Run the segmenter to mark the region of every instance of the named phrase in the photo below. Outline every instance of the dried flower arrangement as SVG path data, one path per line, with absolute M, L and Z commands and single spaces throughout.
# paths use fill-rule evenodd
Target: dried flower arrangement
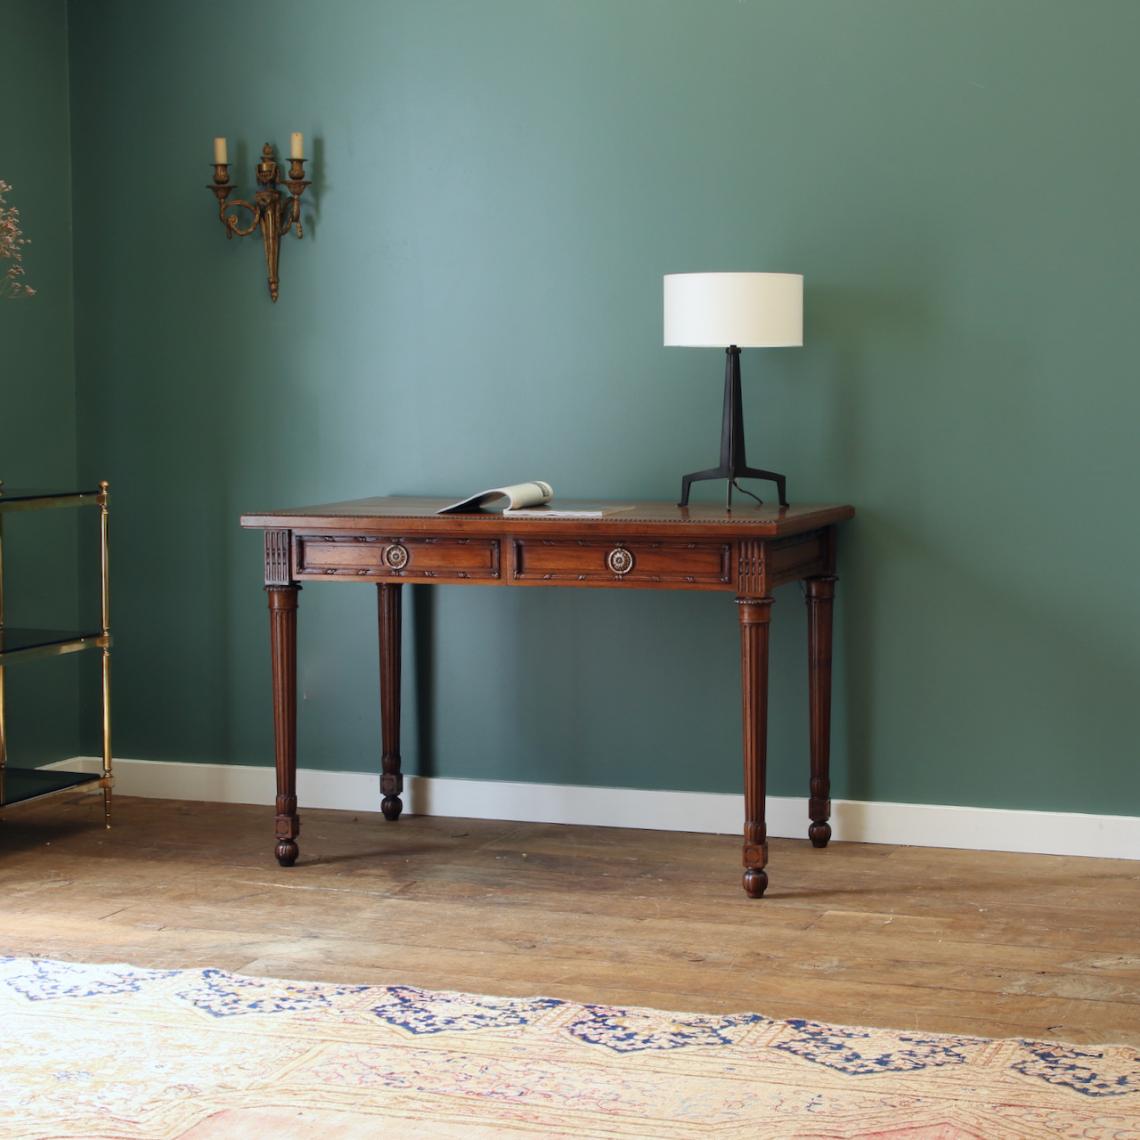
M 0 179 L 0 262 L 9 264 L 0 266 L 0 299 L 12 299 L 34 295 L 36 291 L 22 280 L 25 272 L 22 263 L 22 248 L 31 243 L 23 235 L 20 224 L 18 209 L 7 204 L 5 196 L 11 189 L 9 184 Z

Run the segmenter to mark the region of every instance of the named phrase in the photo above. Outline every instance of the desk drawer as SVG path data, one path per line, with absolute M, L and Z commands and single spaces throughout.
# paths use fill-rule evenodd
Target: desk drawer
M 727 543 L 696 543 L 642 540 L 593 540 L 513 539 L 512 579 L 519 582 L 576 584 L 586 582 L 614 585 L 625 582 L 631 585 L 710 586 L 731 584 L 731 545 Z
M 497 580 L 500 576 L 499 543 L 496 539 L 436 538 L 408 538 L 367 535 L 298 535 L 296 541 L 297 576 L 336 576 L 374 579 L 379 578 L 461 580 Z

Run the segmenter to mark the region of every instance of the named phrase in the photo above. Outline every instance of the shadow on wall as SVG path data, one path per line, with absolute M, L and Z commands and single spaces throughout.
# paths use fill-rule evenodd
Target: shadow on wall
M 306 238 L 311 237 L 315 240 L 318 233 L 323 195 L 328 188 L 325 158 L 326 148 L 324 136 L 314 136 L 312 142 L 312 153 L 308 173 L 311 183 L 304 200 L 306 207 L 303 217 L 303 224 Z
M 413 615 L 412 634 L 414 641 L 414 712 L 416 735 L 417 775 L 429 777 L 436 775 L 435 729 L 436 703 L 435 671 L 433 666 L 436 641 L 436 591 L 431 585 L 413 585 L 411 590 Z
M 848 763 L 846 796 L 874 800 L 887 785 L 894 800 L 1065 810 L 1118 811 L 1140 791 L 1135 769 L 1120 779 L 1119 756 L 1135 748 L 1120 711 L 1131 706 L 1140 683 L 1140 652 L 1124 612 L 1098 598 L 1079 551 L 1081 518 L 1057 519 L 1048 496 L 1055 456 L 1040 443 L 1051 426 L 1034 418 L 1033 363 L 1016 340 L 982 323 L 958 330 L 927 266 L 923 289 L 852 290 L 822 285 L 811 292 L 812 338 L 843 349 L 828 362 L 830 410 L 816 417 L 827 440 L 820 467 L 849 485 L 858 516 L 841 530 L 839 614 Z M 1075 544 L 1057 546 L 1049 558 L 1042 529 L 1065 526 Z M 891 450 L 869 450 L 865 440 L 889 438 Z M 979 485 L 979 468 L 991 482 Z
M 1069 811 L 1072 799 L 1097 794 L 1101 801 L 1085 810 L 1116 812 L 1137 793 L 1111 776 L 1122 742 L 1115 737 L 1121 710 L 1135 703 L 1140 661 L 1127 629 L 1099 630 L 1075 607 L 1057 606 L 1058 582 L 1046 574 L 1014 577 L 980 567 L 950 541 L 943 545 L 924 540 L 911 515 L 864 511 L 852 524 L 845 559 L 846 600 L 842 608 L 850 799 L 877 799 L 876 765 L 913 793 L 899 797 L 903 802 L 976 803 L 982 787 L 987 805 Z M 1073 761 L 1027 782 L 1024 772 L 1035 770 L 1034 758 L 1059 750 Z M 891 606 L 915 616 L 907 629 L 882 634 L 892 626 L 883 610 Z M 925 758 L 932 753 L 953 756 L 953 770 L 931 773 Z
M 811 286 L 805 302 L 806 344 L 834 346 L 824 358 L 828 409 L 813 420 L 826 426 L 819 448 L 821 466 L 840 489 L 827 496 L 855 502 L 856 518 L 839 529 L 839 584 L 836 620 L 837 646 L 844 659 L 834 678 L 843 678 L 846 719 L 833 718 L 833 783 L 836 756 L 847 756 L 845 797 L 866 799 L 873 787 L 873 754 L 876 748 L 875 697 L 879 671 L 875 667 L 880 594 L 871 578 L 879 556 L 869 552 L 880 543 L 875 487 L 892 460 L 867 452 L 868 418 L 874 415 L 876 400 L 891 400 L 895 394 L 866 365 L 872 349 L 910 356 L 917 364 L 929 350 L 933 332 L 938 326 L 937 307 L 929 294 L 913 288 L 846 287 L 824 284 Z M 846 740 L 837 737 L 846 728 Z
M 875 464 L 865 448 L 865 441 L 873 436 L 866 426 L 877 400 L 909 395 L 885 388 L 885 379 L 868 372 L 865 362 L 871 348 L 913 358 L 915 370 L 933 349 L 932 334 L 939 328 L 936 304 L 931 297 L 914 289 L 850 288 L 826 285 L 812 286 L 805 300 L 805 344 L 835 346 L 826 363 L 829 398 L 833 403 L 828 416 L 815 422 L 828 424 L 822 446 L 830 468 L 842 474 L 846 486 L 866 487 L 871 483 Z

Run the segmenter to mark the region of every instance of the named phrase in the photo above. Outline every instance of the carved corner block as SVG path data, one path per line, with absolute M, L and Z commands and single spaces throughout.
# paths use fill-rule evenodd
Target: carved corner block
M 739 542 L 738 553 L 737 594 L 743 597 L 765 597 L 768 593 L 768 577 L 766 561 L 766 546 L 762 540 L 752 539 L 744 539 Z
M 280 840 L 295 840 L 300 834 L 300 820 L 294 813 L 288 815 L 277 815 L 275 819 L 276 829 L 276 838 Z
M 293 584 L 292 567 L 292 531 L 285 529 L 265 529 L 264 534 L 264 582 L 266 586 L 287 586 Z
M 744 833 L 744 843 L 742 853 L 742 861 L 745 868 L 761 870 L 768 864 L 768 846 L 766 830 L 766 823 L 749 819 L 745 824 Z

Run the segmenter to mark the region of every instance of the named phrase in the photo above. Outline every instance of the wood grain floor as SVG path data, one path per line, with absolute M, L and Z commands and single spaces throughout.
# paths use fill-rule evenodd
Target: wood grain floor
M 1140 1044 L 1140 864 L 1134 862 L 846 844 L 816 852 L 805 840 L 771 843 L 771 887 L 764 901 L 748 901 L 739 888 L 739 841 L 732 837 L 450 819 L 407 818 L 389 825 L 376 813 L 304 812 L 301 862 L 282 871 L 271 859 L 271 808 L 117 798 L 115 829 L 102 830 L 96 797 L 74 794 L 7 810 L 0 825 L 0 952 L 84 961 L 125 961 L 144 966 L 217 966 L 258 975 L 394 983 L 512 995 L 544 994 L 572 999 L 707 1012 L 740 1010 L 909 1029 Z

